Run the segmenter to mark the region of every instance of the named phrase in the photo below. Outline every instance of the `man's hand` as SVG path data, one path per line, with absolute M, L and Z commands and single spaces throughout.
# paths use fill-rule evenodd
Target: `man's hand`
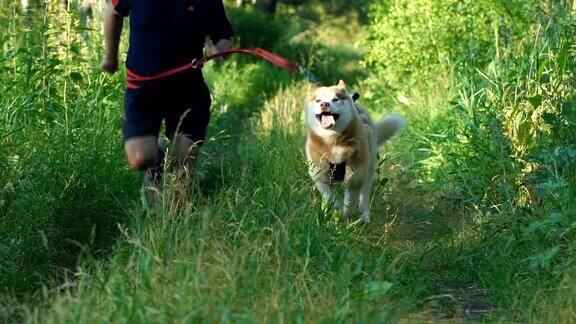
M 233 43 L 232 39 L 221 39 L 215 44 L 208 38 L 205 45 L 206 49 L 207 49 L 208 55 L 214 55 L 231 48 Z M 220 56 L 215 58 L 215 59 L 217 63 L 221 63 L 225 57 L 226 56 Z
M 113 57 L 108 56 L 110 55 L 105 55 L 105 56 L 100 66 L 100 67 L 103 71 L 111 74 L 115 73 L 118 69 L 118 59 Z
M 219 52 L 230 49 L 232 47 L 232 43 L 233 43 L 232 39 L 220 39 L 215 45 L 215 46 Z

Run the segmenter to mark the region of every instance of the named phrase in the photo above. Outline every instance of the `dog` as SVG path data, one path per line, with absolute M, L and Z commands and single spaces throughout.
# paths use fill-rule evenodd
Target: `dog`
M 343 205 L 335 202 L 335 208 L 342 209 L 342 217 L 347 220 L 352 216 L 357 202 L 361 213 L 361 219 L 365 224 L 370 222 L 371 193 L 377 160 L 377 150 L 385 141 L 400 133 L 406 122 L 404 118 L 397 115 L 389 114 L 375 123 L 366 110 L 355 102 L 359 97 L 358 93 L 351 94 L 346 91 L 346 83 L 342 80 L 335 86 L 316 86 L 310 97 L 306 100 L 306 123 L 308 127 L 308 135 L 306 145 L 306 152 L 309 165 L 309 174 L 314 182 L 315 186 L 327 203 L 333 202 L 333 183 L 342 179 L 345 189 Z

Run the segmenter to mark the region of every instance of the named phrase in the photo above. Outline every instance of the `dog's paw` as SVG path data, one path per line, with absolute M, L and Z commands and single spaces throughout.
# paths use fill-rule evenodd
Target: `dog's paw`
M 333 220 L 338 221 L 340 219 L 342 219 L 342 211 L 339 209 L 333 209 L 331 215 Z
M 342 221 L 348 222 L 356 218 L 356 216 L 357 216 L 353 210 L 344 208 L 342 210 L 341 222 Z
M 361 218 L 361 222 L 364 224 L 369 224 L 370 222 L 370 212 L 364 212 L 363 214 L 362 212 Z
M 329 219 L 333 221 L 337 221 L 337 220 L 342 218 L 342 210 L 336 207 L 335 203 L 334 203 L 330 201 L 323 201 L 321 205 L 321 209 L 324 215 Z
M 332 204 L 333 208 L 336 210 L 337 210 L 341 211 L 343 208 L 343 202 L 340 200 L 335 200 Z
M 335 210 L 339 211 L 341 210 L 343 205 L 341 200 L 323 200 L 321 206 L 324 211 L 328 211 Z

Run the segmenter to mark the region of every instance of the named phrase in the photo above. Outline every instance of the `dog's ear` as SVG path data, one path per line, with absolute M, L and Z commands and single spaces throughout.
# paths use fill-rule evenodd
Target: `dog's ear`
M 353 101 L 357 101 L 360 97 L 360 94 L 358 92 L 354 92 L 351 97 L 352 97 Z
M 319 88 L 323 85 L 320 84 L 320 82 L 316 82 L 312 83 L 308 83 L 307 87 L 306 88 L 308 92 L 313 93 Z
M 344 81 L 341 79 L 340 79 L 338 84 L 337 87 L 341 89 L 346 89 L 346 85 Z

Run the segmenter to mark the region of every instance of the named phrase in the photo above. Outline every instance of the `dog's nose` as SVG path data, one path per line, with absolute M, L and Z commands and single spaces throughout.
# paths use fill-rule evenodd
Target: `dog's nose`
M 320 105 L 320 107 L 322 111 L 322 112 L 326 111 L 330 111 L 329 110 L 330 107 L 328 102 L 322 102 Z

